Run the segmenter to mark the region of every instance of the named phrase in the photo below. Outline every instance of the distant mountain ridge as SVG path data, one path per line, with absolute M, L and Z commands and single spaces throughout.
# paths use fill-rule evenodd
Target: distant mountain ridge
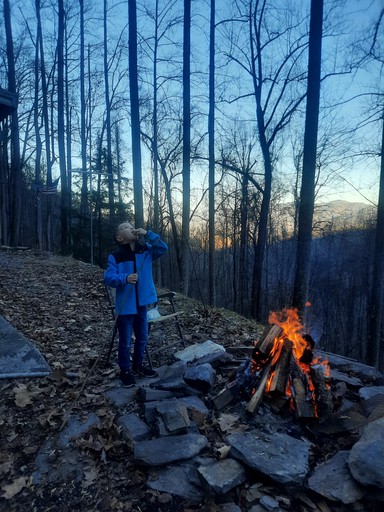
M 367 228 L 376 215 L 377 208 L 370 204 L 359 202 L 351 202 L 343 200 L 335 200 L 325 203 L 317 203 L 315 206 L 313 221 L 314 233 L 320 234 L 326 231 L 336 231 L 354 228 Z M 281 236 L 291 235 L 294 228 L 294 205 L 286 203 L 282 205 L 274 218 L 275 224 Z

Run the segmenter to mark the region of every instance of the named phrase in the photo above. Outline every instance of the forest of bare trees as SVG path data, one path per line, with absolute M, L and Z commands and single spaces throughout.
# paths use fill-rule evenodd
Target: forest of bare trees
M 203 305 L 223 306 L 266 323 L 270 311 L 297 306 L 308 329 L 322 348 L 354 357 L 383 368 L 384 198 L 383 137 L 384 130 L 383 55 L 384 11 L 380 0 L 347 2 L 330 0 L 136 0 L 91 2 L 87 0 L 3 0 L 0 21 L 0 100 L 10 94 L 17 98 L 17 108 L 0 116 L 0 245 L 33 248 L 37 253 L 58 252 L 104 267 L 116 223 L 127 219 L 161 234 L 171 249 L 154 270 L 157 283 L 199 299 Z M 341 215 L 338 199 L 350 192 L 361 207 L 352 204 Z

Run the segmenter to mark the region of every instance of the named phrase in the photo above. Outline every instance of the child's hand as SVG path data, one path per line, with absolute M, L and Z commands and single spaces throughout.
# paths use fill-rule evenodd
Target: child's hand
M 136 284 L 138 280 L 138 274 L 136 273 L 132 274 L 129 274 L 126 279 L 126 282 L 129 284 Z
M 133 233 L 138 236 L 145 236 L 147 233 L 148 232 L 144 229 L 142 228 L 138 228 L 134 230 Z

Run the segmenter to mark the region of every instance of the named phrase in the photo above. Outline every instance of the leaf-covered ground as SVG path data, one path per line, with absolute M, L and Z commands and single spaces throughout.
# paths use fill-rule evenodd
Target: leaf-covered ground
M 115 361 L 107 367 L 103 364 L 113 325 L 102 280 L 102 269 L 65 257 L 35 254 L 30 251 L 2 251 L 0 253 L 0 314 L 33 342 L 44 356 L 53 371 L 49 377 L 0 380 L 0 510 L 21 512 L 46 511 L 159 511 L 220 510 L 214 503 L 208 502 L 203 509 L 168 495 L 146 490 L 146 475 L 132 464 L 130 449 L 122 439 L 115 423 L 115 414 L 103 394 L 119 374 Z M 34 472 L 36 456 L 47 439 L 58 434 L 70 414 L 88 415 L 94 413 L 102 420 L 94 431 L 77 440 L 79 452 L 86 462 L 87 470 L 81 482 L 67 481 L 35 485 L 31 476 Z M 202 304 L 177 295 L 177 309 L 185 311 L 180 320 L 186 344 L 210 339 L 226 346 L 249 345 L 260 333 L 260 328 L 254 323 L 227 311 L 207 308 Z M 162 338 L 170 344 L 179 338 L 174 326 L 163 324 Z M 164 349 L 153 361 L 155 365 L 172 363 L 174 349 Z M 57 455 L 53 450 L 51 455 L 53 464 Z

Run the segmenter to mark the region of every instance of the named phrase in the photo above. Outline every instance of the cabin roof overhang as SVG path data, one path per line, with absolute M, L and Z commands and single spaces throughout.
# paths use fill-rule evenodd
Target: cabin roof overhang
M 16 110 L 17 106 L 17 95 L 11 92 L 0 87 L 0 122 L 2 121 L 9 115 Z

